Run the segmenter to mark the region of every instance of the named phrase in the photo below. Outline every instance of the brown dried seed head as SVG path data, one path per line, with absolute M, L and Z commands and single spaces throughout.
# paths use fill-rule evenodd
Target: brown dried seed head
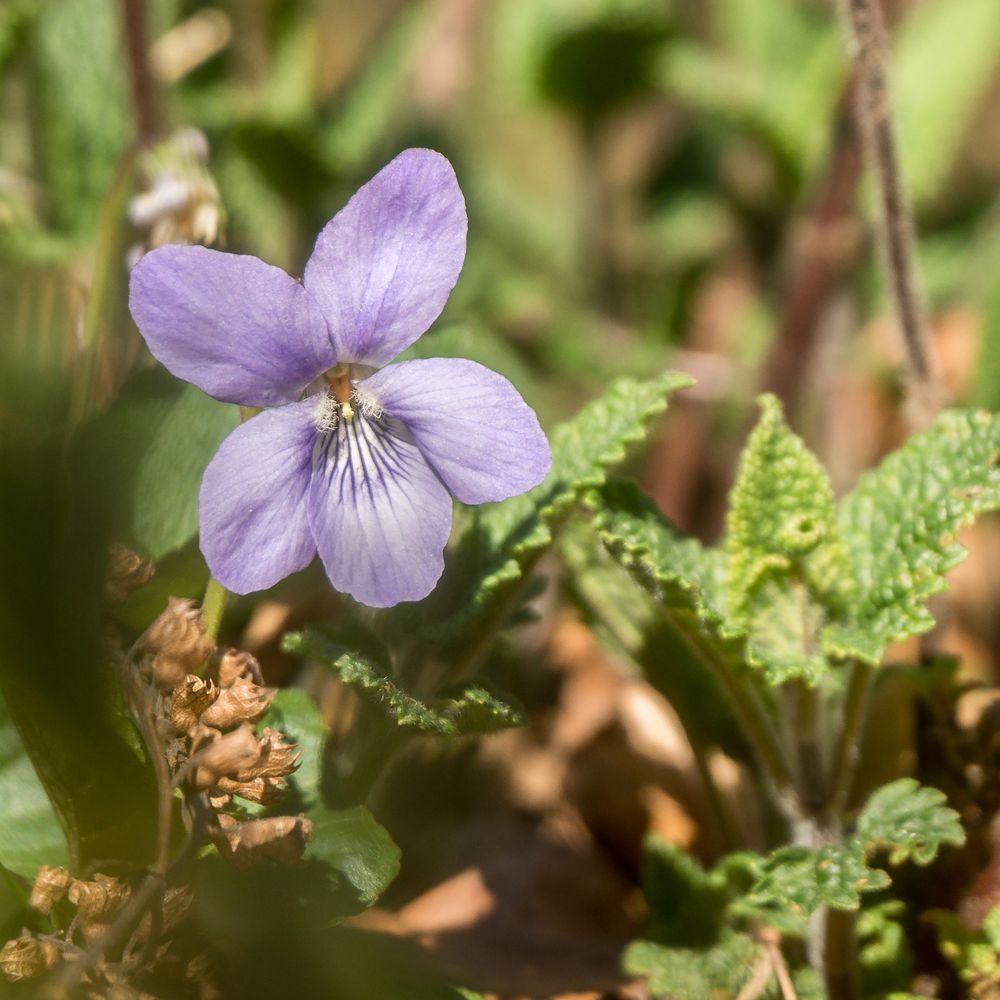
M 239 823 L 226 816 L 219 817 L 220 823 L 218 830 L 213 834 L 213 839 L 221 853 L 226 856 L 238 867 L 246 867 L 269 859 L 283 864 L 295 864 L 300 860 L 306 844 L 312 833 L 312 823 L 305 817 L 301 815 L 297 817 L 272 817 Z
M 119 543 L 114 543 L 110 546 L 105 586 L 105 596 L 111 604 L 122 604 L 131 592 L 146 583 L 154 575 L 155 569 L 154 565 L 143 561 L 139 555 Z
M 72 880 L 68 890 L 68 899 L 77 907 L 80 918 L 84 925 L 106 923 L 122 907 L 129 897 L 131 891 L 128 885 L 116 878 L 99 873 L 91 881 Z
M 182 682 L 189 672 L 189 664 L 187 660 L 174 657 L 163 654 L 158 654 L 152 659 L 151 675 L 154 682 L 159 688 L 172 689 Z
M 50 913 L 54 905 L 66 895 L 71 879 L 69 872 L 62 868 L 43 865 L 38 871 L 31 892 L 29 900 L 29 906 L 39 912 L 46 915 Z
M 59 958 L 59 949 L 52 941 L 43 941 L 23 933 L 22 936 L 8 941 L 0 951 L 0 969 L 11 982 L 38 976 L 54 966 Z
M 194 675 L 187 675 L 182 683 L 175 687 L 170 708 L 170 716 L 172 731 L 178 735 L 189 731 L 198 721 L 204 712 L 218 698 L 219 690 L 210 680 L 205 680 Z
M 219 778 L 217 786 L 218 790 L 228 795 L 237 796 L 251 802 L 263 804 L 269 804 L 277 800 L 284 787 L 283 782 L 273 778 L 259 777 L 244 781 L 227 778 Z
M 202 611 L 189 600 L 170 597 L 168 601 L 168 607 L 152 624 L 145 637 L 145 647 L 157 655 L 153 665 L 154 677 L 158 683 L 167 683 L 167 678 L 175 676 L 177 665 L 184 665 L 184 672 L 172 683 L 178 683 L 189 673 L 198 667 L 212 652 L 214 644 L 205 636 Z M 157 665 L 165 680 L 157 678 Z
M 218 658 L 217 669 L 219 687 L 226 688 L 232 686 L 236 681 L 242 678 L 248 679 L 259 685 L 263 685 L 263 677 L 259 663 L 256 658 L 249 653 L 233 649 L 228 649 Z
M 223 687 L 218 698 L 203 714 L 202 719 L 205 724 L 221 729 L 228 729 L 242 722 L 255 722 L 265 714 L 276 693 L 276 689 L 264 688 L 246 678 L 239 678 L 229 687 Z
M 217 783 L 220 778 L 232 777 L 252 767 L 259 759 L 263 752 L 250 724 L 244 723 L 240 728 L 216 738 L 202 749 L 198 753 L 195 783 L 200 790 L 204 790 Z M 200 731 L 197 738 L 202 739 L 203 735 Z
M 284 734 L 273 728 L 265 727 L 260 743 L 262 752 L 260 758 L 251 768 L 237 775 L 237 780 L 246 781 L 260 777 L 283 778 L 294 772 L 298 767 L 301 755 L 296 744 L 286 744 Z

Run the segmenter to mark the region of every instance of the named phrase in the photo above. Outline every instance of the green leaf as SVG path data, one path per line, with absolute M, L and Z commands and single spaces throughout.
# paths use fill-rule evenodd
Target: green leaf
M 442 711 L 453 724 L 458 735 L 484 734 L 524 725 L 524 716 L 519 707 L 510 704 L 480 686 L 470 686 L 455 697 L 447 700 Z
M 16 935 L 24 923 L 24 918 L 30 893 L 29 882 L 0 865 L 0 940 L 5 940 Z
M 838 589 L 843 589 L 847 580 L 844 554 L 836 536 L 832 487 L 824 470 L 799 437 L 790 432 L 777 397 L 767 395 L 760 398 L 762 414 L 741 455 L 736 481 L 729 498 L 727 550 L 729 561 L 727 587 L 731 615 L 737 620 L 750 620 L 755 596 L 762 584 L 776 575 L 795 575 L 819 596 L 835 600 Z
M 68 861 L 67 845 L 58 819 L 23 747 L 17 730 L 0 697 L 0 866 L 30 879 L 41 865 L 66 865 Z
M 716 943 L 704 949 L 672 947 L 648 940 L 635 941 L 628 946 L 623 957 L 623 969 L 627 976 L 643 976 L 653 997 L 671 1000 L 682 997 L 686 1000 L 733 1000 L 751 976 L 760 953 L 760 947 L 749 935 L 722 928 Z M 760 997 L 773 997 L 774 993 L 760 993 Z
M 77 234 L 85 233 L 95 222 L 118 160 L 131 138 L 124 54 L 116 11 L 102 0 L 66 0 L 41 4 L 33 27 L 31 54 L 38 73 L 32 87 L 38 133 L 39 173 L 56 227 Z
M 306 849 L 305 858 L 322 861 L 340 875 L 357 895 L 359 902 L 365 906 L 371 906 L 397 876 L 400 865 L 400 851 L 387 832 L 364 807 L 358 806 L 350 809 L 340 810 L 317 809 L 309 813 L 313 826 L 313 835 Z
M 693 383 L 689 376 L 671 370 L 650 380 L 617 379 L 600 398 L 587 404 L 575 417 L 557 427 L 550 439 L 553 461 L 547 480 L 531 491 L 498 504 L 481 505 L 471 516 L 471 525 L 461 537 L 439 589 L 438 599 L 447 605 L 436 630 L 443 639 L 458 635 L 489 610 L 506 609 L 505 599 L 517 593 L 521 580 L 553 540 L 554 532 L 584 492 L 604 484 L 608 468 L 623 461 L 631 447 L 644 439 L 649 422 L 666 410 L 669 394 Z M 411 609 L 396 625 L 410 631 L 421 624 Z
M 857 834 L 867 854 L 884 849 L 889 851 L 889 863 L 895 866 L 909 859 L 919 865 L 929 865 L 944 844 L 959 846 L 966 841 L 958 813 L 945 805 L 945 795 L 937 789 L 920 785 L 913 778 L 902 778 L 877 790 L 869 799 L 858 819 Z
M 613 478 L 601 489 L 588 493 L 588 504 L 593 511 L 595 525 L 602 540 L 615 557 L 649 590 L 667 607 L 692 611 L 709 631 L 723 631 L 726 619 L 725 556 L 721 550 L 705 548 L 698 540 L 685 537 L 676 531 L 634 483 Z
M 287 652 L 316 659 L 332 668 L 344 683 L 354 688 L 362 698 L 378 706 L 401 727 L 414 729 L 439 735 L 454 735 L 457 731 L 453 723 L 404 691 L 394 680 L 388 660 L 371 652 L 357 652 L 346 649 L 339 642 L 317 629 L 307 629 L 286 634 L 281 647 Z
M 914 436 L 876 468 L 863 475 L 856 488 L 840 502 L 837 513 L 840 535 L 848 550 L 852 578 L 858 583 L 851 614 L 844 623 L 828 623 L 823 632 L 823 648 L 828 654 L 878 664 L 889 642 L 928 631 L 935 622 L 923 602 L 946 587 L 945 574 L 963 560 L 966 551 L 955 539 L 959 528 L 983 512 L 1000 509 L 1000 418 L 982 411 L 944 411 L 929 430 Z
M 824 905 L 843 910 L 858 910 L 861 902 L 861 893 L 886 887 L 890 881 L 887 875 L 879 869 L 869 869 L 865 862 L 865 852 L 860 840 L 852 839 L 843 843 L 817 849 L 798 845 L 785 846 L 772 853 L 763 863 L 763 874 L 749 896 L 758 905 L 771 904 L 777 907 L 789 907 L 800 914 L 808 915 Z
M 355 630 L 343 637 L 330 636 L 318 629 L 307 629 L 285 635 L 282 648 L 287 652 L 316 659 L 333 669 L 344 683 L 352 687 L 369 703 L 377 706 L 400 727 L 439 736 L 451 736 L 492 732 L 523 724 L 521 711 L 480 686 L 469 686 L 450 696 L 425 703 L 408 694 L 394 679 L 387 653 L 361 638 Z M 344 641 L 368 647 L 359 651 L 345 648 Z
M 844 549 L 836 533 L 832 488 L 822 466 L 786 424 L 779 401 L 771 395 L 761 398 L 762 416 L 742 453 L 728 513 L 726 594 L 729 633 L 747 635 L 747 662 L 764 669 L 771 685 L 798 677 L 815 684 L 826 667 L 819 640 L 828 613 L 840 611 L 851 589 Z
M 198 492 L 202 473 L 222 441 L 239 422 L 238 408 L 217 402 L 190 385 L 173 378 L 162 369 L 146 370 L 131 378 L 112 407 L 85 430 L 81 444 L 84 462 L 100 479 L 94 483 L 96 489 L 107 483 L 108 500 L 130 543 L 155 560 L 179 547 L 195 536 L 198 526 Z
M 864 992 L 866 996 L 873 995 L 880 996 L 890 992 L 899 984 L 909 982 L 912 973 L 913 955 L 903 923 L 906 917 L 906 906 L 901 900 L 891 899 L 863 906 L 857 920 L 858 959 L 863 975 Z
M 279 730 L 298 746 L 300 757 L 299 766 L 290 779 L 290 784 L 298 790 L 301 800 L 301 807 L 309 812 L 321 804 L 321 760 L 327 729 L 316 703 L 305 691 L 293 688 L 284 688 L 278 691 L 267 713 L 259 725 L 272 727 Z

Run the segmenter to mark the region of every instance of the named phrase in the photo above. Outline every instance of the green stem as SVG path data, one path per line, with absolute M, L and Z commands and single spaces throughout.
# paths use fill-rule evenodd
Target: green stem
M 844 698 L 842 723 L 834 753 L 828 800 L 828 810 L 835 816 L 840 816 L 847 803 L 853 784 L 859 752 L 859 739 L 867 705 L 874 671 L 871 665 L 854 660 L 850 668 L 850 674 Z
M 718 682 L 727 695 L 761 766 L 771 782 L 779 803 L 786 814 L 796 815 L 798 810 L 793 773 L 776 733 L 774 723 L 764 706 L 757 691 L 747 676 L 737 673 L 701 635 L 683 628 L 669 609 L 665 609 L 666 617 L 677 633 L 712 671 Z
M 827 799 L 827 774 L 822 732 L 822 698 L 820 690 L 799 681 L 786 686 L 787 696 L 785 701 L 786 711 L 791 722 L 797 767 L 797 794 L 804 812 L 816 814 L 825 806 Z
M 206 637 L 213 642 L 217 641 L 227 598 L 229 592 L 212 576 L 208 583 L 202 603 L 203 622 Z
M 93 272 L 82 321 L 80 367 L 73 388 L 70 413 L 72 422 L 77 424 L 87 414 L 91 402 L 96 363 L 101 344 L 101 323 L 106 303 L 114 278 L 124 270 L 122 228 L 127 198 L 131 188 L 135 166 L 136 148 L 124 152 L 118 164 L 115 175 L 102 207 L 98 227 Z

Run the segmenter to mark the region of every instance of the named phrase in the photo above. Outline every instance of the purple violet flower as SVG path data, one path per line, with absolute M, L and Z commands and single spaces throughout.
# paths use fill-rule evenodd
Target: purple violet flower
M 317 551 L 334 586 L 370 606 L 386 606 L 427 596 L 440 576 L 452 518 L 451 496 L 468 505 L 503 500 L 542 482 L 552 463 L 548 444 L 535 415 L 507 379 L 464 358 L 389 362 L 426 331 L 439 315 L 463 268 L 468 217 L 454 171 L 443 155 L 410 148 L 363 186 L 320 233 L 301 282 L 254 257 L 224 253 L 197 246 L 166 245 L 145 255 L 131 272 L 130 310 L 153 355 L 173 373 L 220 400 L 252 407 L 272 407 L 232 431 L 206 469 L 200 492 L 200 545 L 213 575 L 237 594 L 264 589 L 308 565 Z

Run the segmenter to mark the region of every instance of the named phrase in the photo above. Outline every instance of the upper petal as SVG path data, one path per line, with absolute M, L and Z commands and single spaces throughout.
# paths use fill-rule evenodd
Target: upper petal
M 443 550 L 451 530 L 452 506 L 448 492 L 401 428 L 384 419 L 370 420 L 358 412 L 351 423 L 342 421 L 318 449 L 309 500 L 310 521 L 317 548 L 333 586 L 369 606 L 384 607 L 425 597 L 434 587 L 443 569 Z
M 294 401 L 311 381 L 336 361 L 323 315 L 304 288 L 286 273 L 252 256 L 228 254 L 198 246 L 167 245 L 146 254 L 133 268 L 130 280 L 130 310 L 152 354 L 175 375 L 194 384 L 219 400 L 251 406 L 265 406 Z
M 400 154 L 359 190 L 321 232 L 304 274 L 303 283 L 321 306 L 331 332 L 338 360 L 381 366 L 412 343 L 436 320 L 459 276 L 465 256 L 467 225 L 465 206 L 452 166 L 441 154 L 425 149 L 409 149 Z
M 307 498 L 312 470 L 312 455 L 317 432 L 314 422 L 315 400 L 311 399 L 263 412 L 238 427 L 226 438 L 205 471 L 200 492 L 200 546 L 213 576 L 229 590 L 241 594 L 264 589 L 308 565 L 315 553 L 307 512 Z
M 402 362 L 383 369 L 361 383 L 358 389 L 408 428 L 424 456 L 459 501 L 472 504 L 502 500 L 538 485 L 546 476 L 551 465 L 551 451 L 536 416 L 507 379 L 480 364 L 464 359 L 428 359 Z

